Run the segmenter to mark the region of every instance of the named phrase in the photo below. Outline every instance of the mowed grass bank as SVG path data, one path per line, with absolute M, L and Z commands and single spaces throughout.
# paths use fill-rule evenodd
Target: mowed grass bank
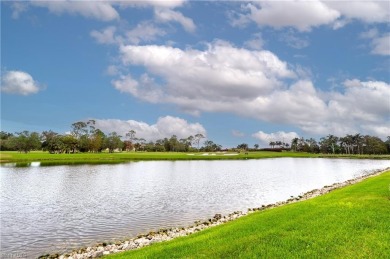
M 390 159 L 390 155 L 332 155 L 314 154 L 299 152 L 276 152 L 262 151 L 243 153 L 244 152 L 238 153 L 230 152 L 226 153 L 210 152 L 194 152 L 190 153 L 168 152 L 125 152 L 109 153 L 105 152 L 99 153 L 87 153 L 65 154 L 50 154 L 46 152 L 35 151 L 27 153 L 1 151 L 0 154 L 0 163 L 21 163 L 40 162 L 44 165 L 71 164 L 96 164 L 119 163 L 131 161 L 154 160 L 222 160 L 245 159 L 277 158 L 280 157 L 319 157 L 342 158 L 357 158 L 380 159 Z
M 390 252 L 390 171 L 377 176 L 367 179 L 360 183 L 342 188 L 320 197 L 264 211 L 254 213 L 236 220 L 195 234 L 187 237 L 179 238 L 169 242 L 155 244 L 141 249 L 112 255 L 105 258 L 389 258 Z
M 34 151 L 27 153 L 1 151 L 0 154 L 0 162 L 33 162 L 74 163 L 117 163 L 129 161 L 154 160 L 213 160 L 248 159 L 264 158 L 285 157 L 318 157 L 318 155 L 306 153 L 292 152 L 268 152 L 264 151 L 244 153 L 237 153 L 231 152 L 227 153 L 207 152 L 192 152 L 188 153 L 174 152 L 120 152 L 110 153 L 106 152 L 98 153 L 86 153 L 64 154 L 51 154 L 47 152 Z

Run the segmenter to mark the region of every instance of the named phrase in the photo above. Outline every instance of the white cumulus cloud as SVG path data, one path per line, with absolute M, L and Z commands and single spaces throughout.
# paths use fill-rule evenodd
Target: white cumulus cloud
M 128 93 L 134 96 L 152 103 L 156 103 L 161 101 L 163 97 L 163 92 L 159 88 L 157 84 L 155 84 L 154 79 L 150 77 L 146 74 L 143 74 L 138 81 L 132 78 L 131 75 L 121 75 L 120 78 L 111 82 L 114 87 L 121 92 Z
M 370 44 L 372 49 L 370 53 L 377 55 L 389 56 L 390 54 L 390 33 L 380 34 L 377 28 L 373 28 L 369 30 L 364 32 L 363 32 L 358 36 L 363 39 L 369 39 L 371 44 Z
M 131 130 L 136 131 L 136 138 L 143 138 L 149 141 L 154 141 L 158 139 L 168 138 L 175 134 L 179 139 L 195 135 L 199 133 L 205 136 L 207 135 L 205 128 L 199 123 L 191 123 L 181 118 L 170 116 L 166 116 L 164 117 L 160 117 L 155 124 L 148 124 L 144 122 L 132 120 L 104 119 L 95 119 L 96 127 L 107 133 L 116 131 L 120 135 L 124 137 Z
M 360 38 L 366 39 L 370 39 L 374 38 L 378 36 L 379 32 L 377 28 L 373 28 L 367 31 L 365 31 L 360 34 Z
M 167 1 L 155 0 L 148 0 L 116 1 L 105 0 L 99 1 L 84 1 L 62 0 L 55 0 L 51 1 L 28 1 L 12 3 L 11 7 L 13 10 L 13 18 L 17 18 L 31 6 L 46 8 L 50 12 L 59 15 L 65 14 L 78 15 L 88 18 L 104 21 L 120 20 L 120 15 L 117 9 L 134 8 L 151 8 L 155 9 L 155 17 L 162 22 L 167 22 L 174 21 L 179 23 L 188 31 L 193 32 L 196 27 L 192 19 L 186 17 L 180 12 L 173 9 L 183 6 L 187 1 L 185 0 L 171 0 Z
M 340 16 L 339 12 L 330 8 L 320 1 L 312 0 L 314 1 L 268 1 L 251 3 L 247 5 L 248 14 L 246 15 L 248 19 L 253 21 L 259 25 L 264 26 L 270 26 L 276 28 L 293 27 L 301 31 L 310 31 L 312 27 L 314 27 L 326 24 L 330 24 Z
M 111 26 L 107 27 L 101 31 L 95 30 L 91 31 L 90 35 L 99 43 L 102 44 L 113 44 L 118 43 L 119 38 L 115 38 L 116 27 L 114 26 Z
M 154 10 L 154 15 L 157 21 L 165 23 L 172 22 L 176 22 L 180 24 L 185 30 L 189 32 L 193 32 L 196 30 L 196 26 L 192 19 L 183 15 L 182 13 L 174 9 L 182 6 L 188 1 L 184 0 L 171 0 L 167 1 L 155 0 L 143 0 L 141 1 L 125 1 L 119 2 L 119 6 L 123 8 L 130 7 L 136 7 L 141 8 L 152 7 Z
M 362 21 L 366 23 L 388 23 L 390 19 L 390 10 L 388 1 L 369 1 L 371 0 L 363 1 L 359 1 L 352 0 L 348 1 L 323 1 L 328 7 L 338 11 L 347 19 L 354 19 Z
M 34 80 L 32 76 L 29 74 L 25 72 L 21 71 L 7 71 L 3 73 L 1 81 L 1 91 L 7 93 L 11 94 L 26 95 L 34 94 L 40 91 L 41 88 L 38 82 Z
M 342 92 L 332 91 L 321 91 L 315 87 L 309 76 L 302 77 L 299 66 L 294 70 L 270 51 L 259 51 L 237 48 L 226 42 L 217 41 L 209 44 L 205 50 L 187 49 L 153 45 L 137 46 L 132 45 L 122 46 L 120 50 L 123 66 L 140 66 L 145 69 L 145 73 L 137 77 L 130 75 L 124 75 L 112 81 L 114 87 L 121 91 L 126 92 L 142 100 L 154 103 L 168 103 L 177 105 L 181 110 L 194 115 L 198 115 L 202 112 L 227 112 L 268 122 L 291 125 L 301 129 L 305 133 L 320 135 L 331 133 L 339 135 L 357 132 L 372 134 L 373 124 L 382 127 L 388 122 L 390 92 L 390 86 L 386 82 L 376 81 L 362 81 L 355 78 L 344 82 L 345 87 Z M 287 83 L 291 79 L 296 82 Z
M 163 36 L 167 33 L 162 29 L 157 27 L 153 24 L 149 22 L 141 22 L 134 28 L 126 32 L 125 34 L 127 41 L 128 42 L 132 44 L 138 44 L 141 42 L 149 42 L 156 39 L 156 38 L 160 36 Z
M 344 83 L 345 87 L 345 93 L 333 93 L 330 108 L 332 108 L 334 104 L 338 104 L 345 109 L 337 112 L 344 112 L 341 117 L 350 118 L 353 120 L 359 120 L 359 118 L 363 118 L 367 121 L 378 122 L 383 118 L 390 115 L 390 84 L 379 81 L 361 81 L 357 79 L 347 80 Z
M 73 1 L 66 0 L 62 1 L 29 1 L 30 4 L 35 6 L 47 8 L 50 12 L 55 14 L 60 15 L 64 13 L 75 14 L 83 16 L 89 18 L 93 18 L 98 20 L 107 21 L 115 20 L 120 18 L 119 14 L 112 5 L 109 1 L 96 1 L 92 2 L 88 1 Z
M 372 53 L 374 54 L 388 56 L 390 55 L 390 34 L 388 34 L 377 38 L 374 38 L 372 41 Z
M 286 27 L 294 28 L 300 31 L 310 31 L 312 28 L 324 25 L 328 25 L 336 29 L 343 27 L 352 20 L 358 20 L 368 24 L 377 23 L 387 23 L 390 19 L 390 10 L 388 1 L 356 1 L 352 0 L 348 1 L 327 1 L 313 0 L 309 1 L 291 0 L 283 1 L 260 1 L 243 5 L 241 12 L 235 14 L 234 16 L 230 15 L 231 23 L 234 26 L 246 26 L 251 20 L 260 26 L 268 26 L 279 29 Z
M 325 135 L 327 131 L 340 135 L 358 132 L 377 135 L 381 137 L 385 137 L 390 134 L 390 128 L 388 127 L 390 123 L 389 119 L 390 109 L 390 84 L 380 81 L 363 81 L 356 79 L 344 81 L 345 88 L 343 93 L 339 92 L 331 92 L 328 96 L 324 98 L 328 103 L 327 108 L 327 115 L 326 120 L 321 123 L 317 123 L 317 126 L 312 125 L 312 128 L 317 127 L 317 131 Z M 388 128 L 387 135 L 384 130 L 380 131 L 375 130 L 381 128 Z
M 141 22 L 134 27 L 128 30 L 124 30 L 123 28 L 118 28 L 114 26 L 109 26 L 101 30 L 93 30 L 90 34 L 98 43 L 103 44 L 115 44 L 119 45 L 124 44 L 135 44 L 137 45 L 144 42 L 149 42 L 154 40 L 161 36 L 164 36 L 166 33 L 163 29 L 156 26 L 151 22 Z
M 296 75 L 289 69 L 286 63 L 281 61 L 270 51 L 252 51 L 235 47 L 225 42 L 215 42 L 208 45 L 205 51 L 190 49 L 182 50 L 174 47 L 152 45 L 140 46 L 122 46 L 120 50 L 123 64 L 128 65 L 144 66 L 148 72 L 149 83 L 146 87 L 147 92 L 140 87 L 131 93 L 141 99 L 152 92 L 159 97 L 160 102 L 174 102 L 186 110 L 213 110 L 224 109 L 225 104 L 229 103 L 233 104 L 238 100 L 250 100 L 255 98 L 254 94 L 263 94 L 271 92 L 283 86 L 281 78 L 292 78 Z M 155 77 L 163 79 L 167 83 L 163 85 L 149 82 Z M 127 77 L 119 79 L 122 85 L 126 84 Z
M 160 0 L 132 0 L 130 1 L 119 1 L 118 3 L 121 7 L 125 7 L 129 6 L 134 7 L 155 7 L 162 8 L 160 7 L 169 8 L 174 8 L 179 7 L 186 3 L 188 1 L 184 0 L 170 0 L 166 1 Z
M 185 30 L 189 32 L 194 32 L 196 28 L 196 27 L 192 19 L 186 17 L 181 13 L 168 8 L 156 8 L 155 11 L 155 15 L 157 19 L 158 20 L 164 22 L 168 22 L 172 21 L 177 22 L 182 25 Z
M 292 30 L 287 30 L 289 31 L 280 34 L 279 39 L 279 40 L 284 42 L 289 46 L 296 49 L 302 49 L 307 47 L 310 43 L 307 37 L 299 36 L 295 34 Z
M 250 49 L 256 50 L 260 50 L 264 47 L 263 46 L 265 43 L 264 39 L 262 38 L 262 34 L 260 33 L 256 33 L 254 34 L 253 34 L 251 39 L 245 42 L 244 41 L 244 46 L 249 48 Z

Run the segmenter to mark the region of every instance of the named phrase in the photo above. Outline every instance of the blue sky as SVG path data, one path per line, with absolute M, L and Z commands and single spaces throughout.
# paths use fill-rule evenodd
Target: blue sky
M 95 119 L 98 127 L 107 132 L 115 131 L 123 135 L 131 129 L 135 130 L 138 136 L 150 140 L 176 135 L 182 137 L 201 133 L 222 146 L 235 146 L 241 143 L 266 145 L 271 140 L 289 140 L 294 137 L 317 138 L 330 134 L 341 135 L 358 133 L 374 135 L 384 138 L 390 134 L 390 4 L 386 1 L 314 1 L 307 2 L 285 1 L 240 2 L 228 1 L 151 1 L 101 1 L 97 2 L 47 1 L 1 2 L 1 130 L 12 132 L 27 130 L 34 131 L 53 130 L 60 133 L 69 132 L 71 123 L 82 120 Z

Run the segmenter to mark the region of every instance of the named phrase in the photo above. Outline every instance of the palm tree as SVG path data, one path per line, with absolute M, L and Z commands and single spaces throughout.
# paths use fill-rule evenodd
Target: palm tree
M 344 140 L 347 146 L 348 150 L 348 154 L 354 153 L 353 150 L 353 142 L 354 144 L 353 136 L 349 134 L 347 134 L 344 138 L 346 139 Z
M 344 137 L 340 138 L 339 143 L 345 148 L 346 154 L 354 154 L 354 147 L 360 145 L 362 145 L 362 140 L 363 140 L 360 134 L 352 135 L 348 134 Z
M 359 134 L 355 134 L 353 137 L 353 139 L 357 147 L 357 153 L 360 154 L 362 153 L 362 148 L 364 137 L 358 133 Z
M 337 147 L 337 143 L 339 139 L 338 137 L 331 134 L 327 136 L 328 141 L 330 146 L 332 150 L 332 153 L 335 154 L 335 148 Z
M 299 139 L 298 138 L 294 138 L 293 140 L 292 138 L 291 147 L 293 150 L 293 151 L 297 151 L 297 148 Z

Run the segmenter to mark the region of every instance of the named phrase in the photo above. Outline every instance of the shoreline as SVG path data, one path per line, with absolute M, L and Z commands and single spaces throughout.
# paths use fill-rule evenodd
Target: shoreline
M 32 152 L 27 154 L 14 152 L 0 151 L 0 166 L 22 166 L 31 166 L 32 163 L 37 163 L 41 166 L 72 165 L 84 165 L 117 164 L 142 161 L 177 161 L 218 160 L 240 160 L 255 159 L 278 158 L 313 158 L 336 159 L 363 159 L 386 160 L 390 160 L 390 154 L 380 155 L 366 155 L 326 154 L 318 154 L 288 151 L 282 152 L 260 151 L 256 151 L 244 153 L 230 152 L 201 152 L 197 153 L 175 152 L 138 152 L 104 153 L 86 153 L 64 154 L 51 154 L 43 152 Z
M 361 176 L 342 182 L 335 183 L 331 185 L 327 185 L 319 189 L 314 189 L 297 196 L 281 201 L 266 205 L 262 205 L 256 208 L 249 208 L 246 212 L 236 211 L 227 215 L 215 214 L 215 217 L 205 220 L 194 221 L 194 225 L 186 227 L 176 227 L 165 229 L 161 229 L 156 231 L 152 231 L 146 234 L 140 234 L 136 237 L 112 243 L 99 243 L 93 246 L 85 247 L 73 250 L 72 252 L 61 254 L 50 254 L 42 255 L 37 258 L 68 258 L 72 259 L 79 258 L 96 258 L 107 255 L 141 248 L 152 244 L 171 240 L 175 238 L 190 235 L 211 227 L 223 224 L 254 212 L 264 210 L 270 209 L 289 204 L 314 198 L 328 193 L 334 190 L 363 181 L 364 180 L 381 174 L 390 170 L 390 166 L 389 168 L 372 170 L 368 174 Z

